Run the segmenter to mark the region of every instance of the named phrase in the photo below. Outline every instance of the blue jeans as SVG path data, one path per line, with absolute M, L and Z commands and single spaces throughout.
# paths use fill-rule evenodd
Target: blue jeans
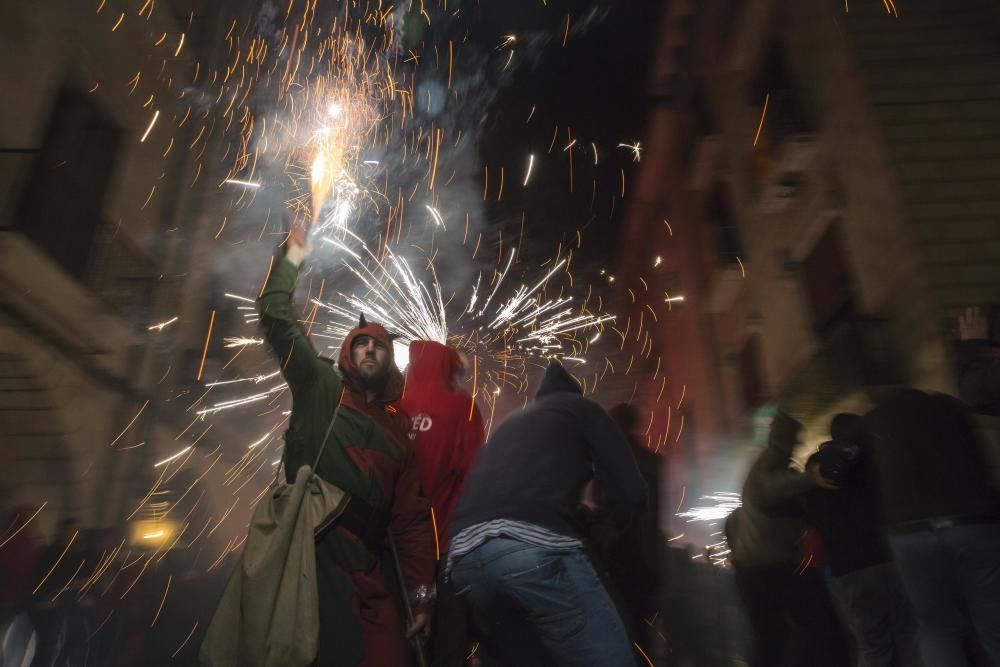
M 468 601 L 478 636 L 486 653 L 504 664 L 523 666 L 540 665 L 561 665 L 605 667 L 629 667 L 636 664 L 622 620 L 583 550 L 554 551 L 506 537 L 497 537 L 486 542 L 461 558 L 455 566 L 451 576 L 459 595 Z
M 828 585 L 856 641 L 859 667 L 920 667 L 921 662 L 917 645 L 916 626 L 913 610 L 900 581 L 895 565 L 890 562 L 859 569 L 832 579 Z
M 977 640 L 993 665 L 1000 665 L 1000 524 L 954 526 L 891 536 L 890 541 L 900 578 L 913 604 L 919 625 L 918 633 L 921 652 L 927 667 L 965 667 L 973 663 L 966 651 L 969 642 Z

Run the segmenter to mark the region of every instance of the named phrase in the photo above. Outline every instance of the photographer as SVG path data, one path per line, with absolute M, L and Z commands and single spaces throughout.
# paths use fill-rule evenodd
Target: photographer
M 836 491 L 836 484 L 822 476 L 817 466 L 808 466 L 805 474 L 790 468 L 793 450 L 800 444 L 801 423 L 781 411 L 772 420 L 767 446 L 752 465 L 743 488 L 741 507 L 728 516 L 725 527 L 735 578 L 751 627 L 755 648 L 750 664 L 755 667 L 771 667 L 785 664 L 839 667 L 849 663 L 845 638 L 832 602 L 816 568 L 808 567 L 808 557 L 803 554 L 803 535 L 807 527 L 802 507 L 805 494 L 817 487 Z
M 913 612 L 898 577 L 884 533 L 884 526 L 878 504 L 877 477 L 868 444 L 859 429 L 861 416 L 844 413 L 835 416 L 831 424 L 831 439 L 809 458 L 807 467 L 818 466 L 821 474 L 839 486 L 839 490 L 834 491 L 821 487 L 813 489 L 806 496 L 807 519 L 821 536 L 831 574 L 829 588 L 856 641 L 859 667 L 919 666 Z

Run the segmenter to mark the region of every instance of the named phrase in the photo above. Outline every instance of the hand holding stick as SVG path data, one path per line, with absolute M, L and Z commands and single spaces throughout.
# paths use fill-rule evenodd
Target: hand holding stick
M 406 617 L 407 632 L 405 636 L 412 641 L 419 667 L 428 667 L 423 638 L 430 630 L 430 620 L 428 614 L 422 613 L 414 617 L 409 597 L 409 591 L 391 530 L 387 528 L 386 535 L 395 572 Z

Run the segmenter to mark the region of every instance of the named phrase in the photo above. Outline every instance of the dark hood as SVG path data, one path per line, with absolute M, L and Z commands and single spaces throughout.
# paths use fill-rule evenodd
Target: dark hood
M 433 341 L 413 341 L 409 346 L 409 361 L 406 372 L 407 382 L 412 382 L 421 388 L 434 386 L 438 388 L 450 390 L 453 386 L 454 380 L 459 376 L 461 369 L 461 361 L 456 350 L 446 345 Z
M 552 393 L 561 392 L 583 394 L 579 384 L 567 371 L 562 364 L 552 361 L 548 367 L 535 397 L 536 399 Z
M 388 332 L 382 325 L 373 323 L 366 323 L 351 330 L 344 340 L 339 353 L 338 365 L 348 385 L 356 391 L 363 391 L 358 380 L 358 372 L 351 359 L 351 346 L 356 338 L 361 335 L 368 335 L 387 346 L 389 358 L 389 377 L 381 393 L 375 398 L 375 402 L 384 404 L 395 402 L 402 396 L 404 383 L 402 375 L 395 363 L 393 342 Z
M 778 412 L 774 417 L 771 424 L 767 447 L 767 451 L 775 457 L 786 460 L 790 459 L 795 448 L 799 442 L 799 436 L 803 428 L 802 424 L 784 412 Z

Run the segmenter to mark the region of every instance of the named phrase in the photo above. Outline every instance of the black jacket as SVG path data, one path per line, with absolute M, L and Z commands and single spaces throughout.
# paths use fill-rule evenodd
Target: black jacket
M 904 522 L 959 515 L 991 515 L 1000 511 L 997 493 L 991 482 L 981 440 L 966 406 L 952 397 L 909 389 L 902 391 L 867 414 L 863 420 L 863 429 L 871 435 L 871 453 L 877 469 L 884 518 L 889 527 Z
M 838 490 L 815 488 L 806 494 L 805 503 L 807 520 L 818 532 L 823 543 L 832 575 L 838 577 L 854 571 L 891 561 L 891 554 L 884 536 L 884 524 L 879 503 L 877 473 L 871 459 L 870 447 L 865 443 L 856 443 L 862 445 L 862 453 L 844 477 Z M 807 467 L 818 457 L 815 453 L 807 463 Z
M 994 416 L 1000 416 L 1000 358 L 994 354 L 987 340 L 969 340 L 959 342 L 957 346 L 959 385 L 961 397 L 979 413 Z
M 620 526 L 630 525 L 646 502 L 647 491 L 625 436 L 600 406 L 582 396 L 579 386 L 561 365 L 553 363 L 548 369 L 533 403 L 510 417 L 497 428 L 479 455 L 451 520 L 448 533 L 453 536 L 469 526 L 496 519 L 509 519 L 527 522 L 567 536 L 579 537 L 574 525 L 574 517 L 583 486 L 594 477 L 600 483 L 606 504 Z

